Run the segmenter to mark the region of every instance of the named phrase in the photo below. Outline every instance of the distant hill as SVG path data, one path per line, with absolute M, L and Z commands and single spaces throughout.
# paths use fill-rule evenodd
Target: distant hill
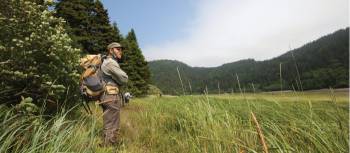
M 311 42 L 299 48 L 289 51 L 282 55 L 272 59 L 263 61 L 256 61 L 253 59 L 247 59 L 225 64 L 221 66 L 208 68 L 202 67 L 191 67 L 179 61 L 171 60 L 159 60 L 148 62 L 152 75 L 151 79 L 153 84 L 157 86 L 166 94 L 182 94 L 183 90 L 178 76 L 177 69 L 178 68 L 181 76 L 185 92 L 188 93 L 202 93 L 207 87 L 208 93 L 239 92 L 239 85 L 237 79 L 237 75 L 242 91 L 266 91 L 281 90 L 280 64 L 282 75 L 282 90 L 304 90 L 325 88 L 334 87 L 332 88 L 349 87 L 349 28 L 340 30 Z

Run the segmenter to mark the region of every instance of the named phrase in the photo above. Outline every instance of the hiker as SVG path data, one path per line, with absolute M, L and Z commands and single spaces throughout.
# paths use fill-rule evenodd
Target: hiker
M 120 86 L 124 85 L 128 82 L 128 77 L 126 73 L 121 69 L 118 63 L 121 60 L 123 47 L 119 43 L 113 42 L 107 46 L 108 55 L 102 64 L 101 69 L 103 73 L 103 78 L 106 83 L 106 89 L 100 98 L 100 103 L 103 110 L 103 131 L 104 139 L 103 146 L 107 146 L 121 142 L 120 141 L 119 135 L 120 125 L 120 113 L 122 98 L 119 93 Z

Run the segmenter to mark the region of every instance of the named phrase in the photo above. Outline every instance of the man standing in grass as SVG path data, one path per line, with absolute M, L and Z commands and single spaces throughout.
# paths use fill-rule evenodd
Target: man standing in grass
M 120 67 L 118 63 L 122 56 L 122 51 L 123 47 L 119 43 L 113 42 L 107 46 L 108 53 L 107 57 L 103 62 L 101 69 L 103 73 L 103 78 L 106 83 L 106 90 L 99 100 L 103 109 L 103 128 L 104 139 L 103 146 L 107 146 L 118 143 L 120 140 L 119 135 L 120 125 L 120 120 L 121 98 L 119 92 L 119 87 L 126 84 L 128 80 L 128 76 Z

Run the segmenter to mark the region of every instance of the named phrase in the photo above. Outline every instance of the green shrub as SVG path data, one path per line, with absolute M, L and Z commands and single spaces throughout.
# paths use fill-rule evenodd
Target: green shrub
M 164 94 L 162 92 L 157 86 L 149 84 L 148 87 L 149 85 L 148 89 L 149 87 L 148 94 L 149 95 L 159 95 Z
M 64 20 L 53 16 L 53 12 L 48 9 L 49 7 L 47 3 L 39 5 L 31 1 L 23 0 L 9 0 L 2 3 L 0 7 L 0 99 L 0 103 L 15 104 L 21 101 L 21 96 L 33 98 L 33 103 L 42 106 L 46 106 L 50 112 L 55 110 L 65 103 L 73 105 L 77 95 L 77 86 L 79 75 L 77 69 L 80 50 L 71 47 L 72 41 L 67 34 L 64 28 Z

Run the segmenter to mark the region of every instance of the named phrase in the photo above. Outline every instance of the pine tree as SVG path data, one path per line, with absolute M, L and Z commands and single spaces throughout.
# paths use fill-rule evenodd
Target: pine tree
M 77 0 L 59 0 L 55 8 L 56 10 L 56 14 L 54 14 L 58 17 L 62 17 L 67 23 L 67 28 L 69 33 L 71 37 L 84 52 L 91 53 L 93 52 L 92 47 L 93 42 L 90 41 L 92 41 L 91 37 L 92 35 L 90 31 L 91 31 L 90 20 L 91 8 L 93 4 L 93 0 L 83 0 L 85 1 Z
M 111 43 L 111 42 L 118 41 L 120 35 L 118 30 L 114 30 L 117 29 L 116 24 L 112 26 L 110 23 L 107 10 L 105 9 L 104 8 L 102 3 L 98 0 L 94 2 L 91 18 L 91 25 L 92 41 L 94 41 L 94 45 L 92 49 L 92 50 L 105 53 L 107 45 Z
M 107 10 L 104 8 L 102 3 L 98 0 L 83 0 L 85 1 L 77 0 L 60 0 L 56 6 L 57 11 L 56 16 L 62 17 L 66 20 L 69 27 L 69 32 L 72 37 L 80 46 L 85 53 L 95 54 L 100 53 L 105 53 L 107 45 L 114 41 L 120 41 L 121 37 L 118 29 L 114 23 L 113 27 L 110 23 Z
M 144 57 L 142 54 L 141 50 L 138 45 L 136 36 L 134 30 L 132 29 L 128 34 L 126 37 L 125 41 L 123 41 L 123 45 L 125 46 L 123 63 L 121 63 L 122 69 L 126 71 L 129 76 L 128 90 L 132 92 L 133 94 L 137 96 L 141 96 L 147 94 L 149 81 L 150 81 L 150 73 L 147 62 L 146 62 Z
M 123 40 L 124 39 L 122 35 L 121 34 L 116 22 L 113 22 L 112 29 L 112 33 L 113 37 L 112 40 L 113 42 L 117 42 L 121 43 Z

